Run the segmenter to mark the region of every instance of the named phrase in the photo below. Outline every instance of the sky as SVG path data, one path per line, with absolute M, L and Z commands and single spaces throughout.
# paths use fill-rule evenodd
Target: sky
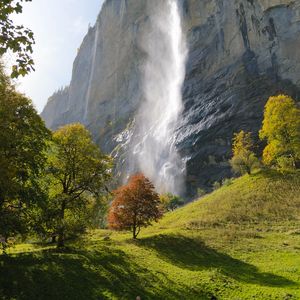
M 69 84 L 71 77 L 72 69 L 72 65 L 79 47 L 88 29 L 89 24 L 94 25 L 98 14 L 101 8 L 103 0 L 32 0 L 32 2 L 25 3 L 23 13 L 14 18 L 15 22 L 30 28 L 35 34 L 36 45 L 34 47 L 35 72 L 30 74 L 25 77 L 18 80 L 17 85 L 19 91 L 24 93 L 31 98 L 38 111 L 41 112 L 48 99 L 53 93 L 61 87 Z

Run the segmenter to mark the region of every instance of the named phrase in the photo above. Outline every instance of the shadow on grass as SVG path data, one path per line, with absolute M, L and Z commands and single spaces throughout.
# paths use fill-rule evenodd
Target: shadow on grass
M 183 268 L 196 271 L 205 269 L 214 268 L 218 269 L 225 275 L 241 282 L 248 283 L 257 284 L 262 286 L 281 287 L 296 285 L 298 284 L 283 277 L 268 273 L 260 272 L 255 266 L 233 258 L 228 255 L 219 252 L 206 246 L 203 242 L 179 235 L 160 235 L 143 239 L 138 241 L 139 245 L 157 251 L 160 256 L 171 263 Z
M 0 299 L 73 299 L 110 299 L 114 298 L 121 299 L 134 299 L 139 295 L 144 299 L 184 299 L 181 297 L 182 291 L 180 288 L 169 291 L 167 287 L 177 285 L 166 278 L 158 277 L 158 276 L 132 262 L 128 256 L 122 251 L 110 247 L 102 246 L 96 251 L 80 251 L 69 249 L 60 252 L 54 249 L 27 254 L 22 254 L 11 256 L 0 256 Z M 203 296 L 199 293 L 199 299 L 209 299 L 209 296 L 203 293 Z
M 265 178 L 273 180 L 283 180 L 281 179 L 288 180 L 300 180 L 300 172 L 298 169 L 286 171 L 283 173 L 275 169 L 264 169 L 259 171 L 255 174 L 249 176 L 254 178 L 259 176 Z

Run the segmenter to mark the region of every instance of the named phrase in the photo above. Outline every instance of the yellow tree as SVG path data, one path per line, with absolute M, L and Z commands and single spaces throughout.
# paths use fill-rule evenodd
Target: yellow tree
M 246 132 L 242 130 L 238 133 L 234 134 L 232 150 L 234 155 L 230 161 L 231 166 L 235 173 L 242 174 L 250 174 L 255 169 L 259 167 L 259 162 L 253 151 L 254 145 L 251 132 Z
M 292 98 L 286 95 L 280 95 L 276 96 L 270 97 L 265 107 L 263 125 L 260 131 L 260 138 L 263 140 L 267 140 L 267 145 L 264 150 L 263 155 L 263 160 L 264 164 L 281 168 L 295 168 L 300 159 L 300 111 L 295 102 Z
M 90 133 L 82 124 L 70 124 L 62 127 L 53 133 L 53 145 L 49 156 L 50 196 L 50 200 L 47 207 L 45 217 L 49 231 L 53 231 L 58 237 L 58 247 L 63 247 L 66 235 L 72 234 L 76 231 L 80 231 L 86 227 L 85 213 L 90 203 L 91 197 L 97 197 L 108 190 L 106 187 L 111 178 L 112 172 L 112 161 L 111 157 L 104 155 L 93 141 Z

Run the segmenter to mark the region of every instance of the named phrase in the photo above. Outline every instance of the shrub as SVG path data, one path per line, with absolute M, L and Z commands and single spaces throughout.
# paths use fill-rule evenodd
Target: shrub
M 183 205 L 184 205 L 184 201 L 181 197 L 174 195 L 170 193 L 166 193 L 168 194 L 164 194 L 160 195 L 160 200 L 165 211 L 173 211 Z

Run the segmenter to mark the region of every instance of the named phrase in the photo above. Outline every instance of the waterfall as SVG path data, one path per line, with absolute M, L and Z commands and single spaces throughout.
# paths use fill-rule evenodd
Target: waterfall
M 148 54 L 143 70 L 143 89 L 144 101 L 141 106 L 136 121 L 136 129 L 138 132 L 135 139 L 135 146 L 133 152 L 133 159 L 137 165 L 137 168 L 152 180 L 157 190 L 162 193 L 169 192 L 176 194 L 181 194 L 184 183 L 185 169 L 185 164 L 181 159 L 175 147 L 175 131 L 183 109 L 182 98 L 182 87 L 185 75 L 185 66 L 187 54 L 187 48 L 182 29 L 181 18 L 177 0 L 162 0 L 157 3 L 155 12 L 150 18 L 150 25 L 149 32 L 143 42 L 144 51 Z
M 99 23 L 97 20 L 95 27 L 95 35 L 93 48 L 92 55 L 91 70 L 89 75 L 87 91 L 85 99 L 84 121 L 86 124 L 87 122 L 87 121 L 89 110 L 89 103 L 91 95 L 91 87 L 94 75 L 96 58 L 97 54 L 97 49 L 99 33 Z

